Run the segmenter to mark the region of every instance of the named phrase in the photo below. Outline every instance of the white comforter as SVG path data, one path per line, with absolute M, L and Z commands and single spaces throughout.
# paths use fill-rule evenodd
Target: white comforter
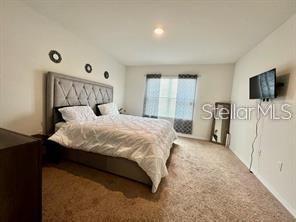
M 162 177 L 165 177 L 168 173 L 166 166 L 166 162 L 169 156 L 173 142 L 176 138 L 176 134 L 172 126 L 172 124 L 165 120 L 147 118 L 125 115 L 106 115 L 97 117 L 94 121 L 65 123 L 54 135 L 52 135 L 49 139 L 69 148 L 78 149 L 115 157 L 122 157 L 136 162 L 147 174 L 151 178 L 152 184 L 152 193 L 156 192 L 157 189 Z

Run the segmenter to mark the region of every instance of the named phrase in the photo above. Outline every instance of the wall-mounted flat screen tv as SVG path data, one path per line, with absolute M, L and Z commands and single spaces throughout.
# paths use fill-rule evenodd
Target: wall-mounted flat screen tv
M 271 99 L 276 97 L 276 69 L 272 69 L 272 70 L 265 72 L 250 78 L 249 81 L 249 99 Z

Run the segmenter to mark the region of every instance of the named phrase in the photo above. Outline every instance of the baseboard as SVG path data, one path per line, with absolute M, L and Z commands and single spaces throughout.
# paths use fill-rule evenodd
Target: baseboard
M 192 135 L 183 134 L 179 133 L 177 133 L 178 138 L 179 137 L 190 138 L 200 140 L 209 141 L 209 139 L 207 138 L 200 137 Z
M 272 185 L 265 180 L 262 176 L 255 171 L 253 171 L 254 174 L 265 187 L 275 196 L 288 211 L 293 215 L 294 219 L 296 219 L 296 211 L 282 196 L 274 189 Z
M 295 220 L 296 218 L 296 209 L 295 209 L 279 194 L 270 183 L 265 180 L 256 170 L 254 170 L 252 171 L 256 178 L 266 187 L 279 202 L 291 213 L 294 218 Z M 234 150 L 230 148 L 230 149 L 239 160 L 248 168 L 249 168 L 249 163 L 245 160 L 240 157 Z

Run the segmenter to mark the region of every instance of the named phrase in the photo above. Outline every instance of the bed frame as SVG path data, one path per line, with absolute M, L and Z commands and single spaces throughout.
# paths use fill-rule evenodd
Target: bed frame
M 61 121 L 61 117 L 57 110 L 57 107 L 79 105 L 88 105 L 97 113 L 96 105 L 98 104 L 112 102 L 113 100 L 113 87 L 109 85 L 99 83 L 57 73 L 49 72 L 46 76 L 46 134 L 49 135 L 54 134 L 55 124 Z M 56 149 L 60 157 L 69 160 L 97 169 L 109 172 L 121 176 L 146 184 L 152 185 L 151 179 L 147 175 L 138 165 L 136 162 L 124 158 L 114 157 L 78 150 L 64 147 L 50 141 L 50 149 Z

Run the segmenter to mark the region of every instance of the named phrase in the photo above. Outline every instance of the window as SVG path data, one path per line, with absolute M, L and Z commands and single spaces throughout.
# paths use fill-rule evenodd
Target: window
M 162 76 L 159 74 L 147 74 L 146 91 L 144 105 L 144 116 L 148 117 L 172 119 L 174 123 L 175 129 L 180 131 L 184 133 L 191 133 L 192 129 L 192 122 L 194 107 L 196 85 L 197 75 L 190 75 L 168 76 Z M 185 127 L 189 128 L 186 132 L 182 129 L 180 129 Z
M 160 91 L 158 109 L 158 117 L 173 118 L 175 117 L 176 106 L 177 90 L 177 84 L 178 79 L 175 77 L 170 78 L 166 77 L 167 78 L 162 78 L 160 81 Z
M 157 118 L 158 116 L 158 109 L 160 90 L 160 75 L 156 74 L 151 74 L 146 76 L 146 91 L 144 103 L 144 116 L 147 117 Z

